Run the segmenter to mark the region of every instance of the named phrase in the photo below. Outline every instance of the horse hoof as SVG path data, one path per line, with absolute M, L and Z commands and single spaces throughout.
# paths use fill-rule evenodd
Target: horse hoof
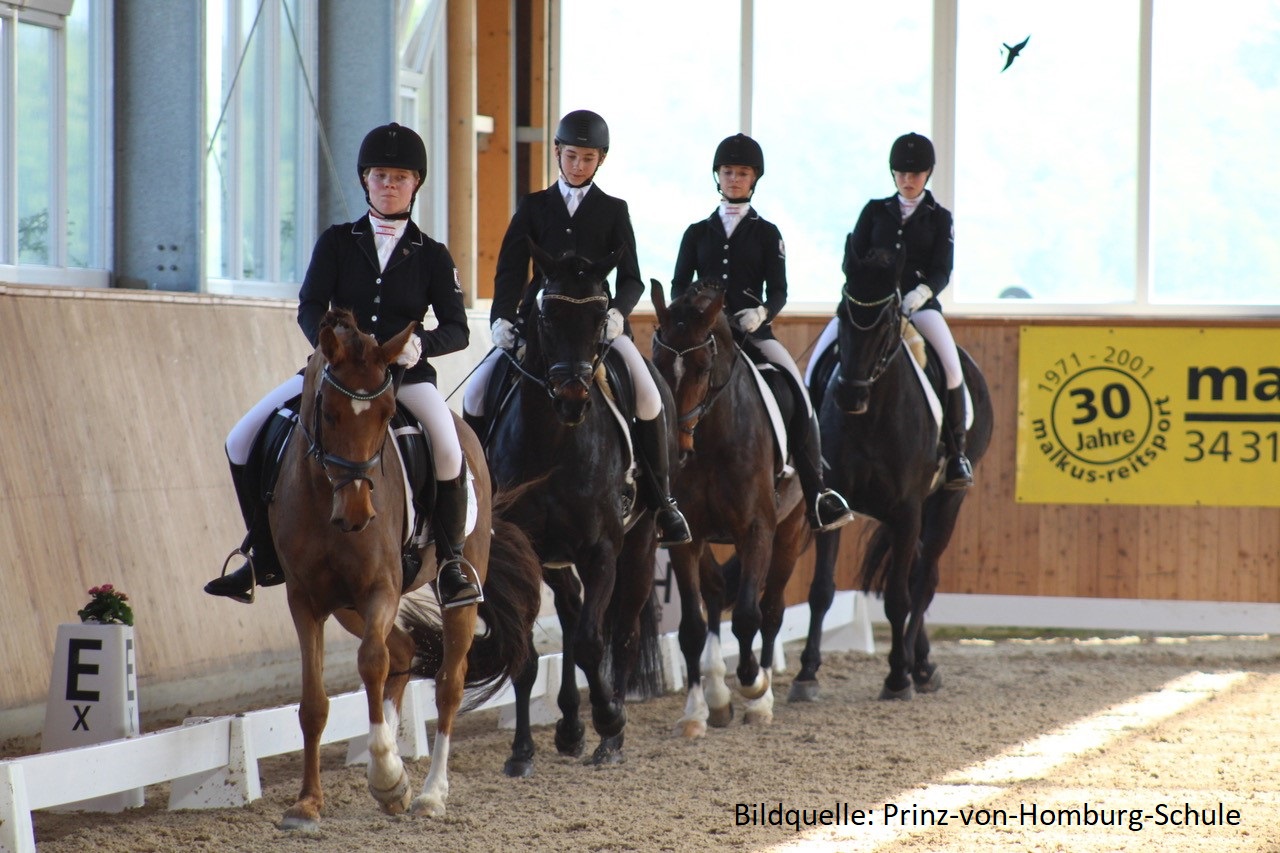
M 685 739 L 691 740 L 705 736 L 707 731 L 707 722 L 700 720 L 682 720 L 677 722 L 675 729 L 675 734 Z
M 385 789 L 376 788 L 371 782 L 369 786 L 370 793 L 379 803 L 383 812 L 390 815 L 396 815 L 404 813 L 409 807 L 411 798 L 410 785 L 407 772 L 402 768 L 401 776 L 397 782 L 389 788 Z
M 879 700 L 907 701 L 913 699 L 914 690 L 910 681 L 905 687 L 895 690 L 891 689 L 886 683 L 879 696 Z
M 935 664 L 930 664 L 926 672 L 922 674 L 917 674 L 913 675 L 914 686 L 916 691 L 923 694 L 932 693 L 936 692 L 942 688 L 943 684 L 943 679 Z
M 282 830 L 305 833 L 319 832 L 319 815 L 312 807 L 300 803 L 295 805 L 286 811 L 278 827 Z
M 788 702 L 811 702 L 815 701 L 819 698 L 820 694 L 819 682 L 815 679 L 807 681 L 793 681 L 788 694 Z
M 424 794 L 413 799 L 411 806 L 411 812 L 414 816 L 436 818 L 443 817 L 446 813 L 446 807 L 443 800 L 434 796 L 428 796 Z
M 744 712 L 744 724 L 749 725 L 771 725 L 773 721 L 773 715 L 771 711 L 766 711 L 749 709 Z
M 584 765 L 595 766 L 608 766 L 619 765 L 625 763 L 625 758 L 620 748 L 616 748 L 609 744 L 605 743 L 601 743 L 594 752 L 590 758 L 584 760 Z
M 585 749 L 585 729 L 577 719 L 571 721 L 562 719 L 556 725 L 554 741 L 559 754 L 570 757 L 580 757 Z
M 512 778 L 527 778 L 532 776 L 534 771 L 534 762 L 530 759 L 522 759 L 510 758 L 504 763 L 503 772 L 505 776 Z
M 734 716 L 733 707 L 731 703 L 719 708 L 709 708 L 708 724 L 713 727 L 719 728 L 728 727 Z

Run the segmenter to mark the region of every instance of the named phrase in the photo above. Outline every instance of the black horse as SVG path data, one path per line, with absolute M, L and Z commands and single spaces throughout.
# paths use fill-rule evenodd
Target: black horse
M 654 281 L 652 291 L 659 327 L 653 339 L 653 363 L 672 387 L 678 410 L 680 465 L 673 487 L 691 528 L 694 542 L 669 549 L 682 603 L 679 640 L 688 675 L 686 707 L 678 729 L 686 738 L 705 735 L 706 725 L 726 726 L 732 715 L 719 634 L 722 608 L 732 603 L 732 630 L 738 641 L 737 687 L 747 704 L 743 719 L 750 723 L 772 721 L 771 671 L 775 641 L 782 624 L 785 588 L 798 556 L 810 540 L 800 487 L 795 476 L 783 480 L 766 407 L 745 355 L 735 342 L 724 313 L 724 289 L 694 285 L 666 307 L 660 283 Z M 727 587 L 710 552 L 709 543 L 735 544 L 736 590 Z M 763 648 L 758 662 L 751 646 L 758 635 Z
M 585 747 L 575 670 L 580 666 L 587 675 L 593 725 L 602 741 L 590 760 L 596 764 L 621 763 L 627 687 L 636 667 L 660 668 L 655 618 L 640 618 L 651 597 L 656 539 L 652 513 L 633 514 L 634 490 L 628 486 L 628 444 L 618 418 L 611 411 L 597 382 L 609 346 L 601 343 L 609 301 L 604 281 L 620 255 L 596 263 L 570 253 L 555 259 L 531 243 L 532 258 L 542 277 L 541 309 L 534 309 L 512 399 L 498 414 L 485 448 L 497 488 L 521 488 L 507 517 L 529 533 L 552 591 L 563 635 L 563 673 L 557 701 L 563 715 L 556 725 L 555 743 L 560 754 L 580 755 Z M 511 777 L 532 774 L 534 746 L 530 730 L 529 699 L 538 669 L 533 659 L 516 680 L 516 733 L 504 772 Z
M 928 693 L 941 687 L 941 677 L 929 658 L 930 646 L 923 616 L 933 598 L 939 578 L 938 560 L 949 544 L 966 491 L 941 489 L 945 453 L 939 427 L 905 342 L 898 283 L 903 259 L 875 253 L 851 271 L 838 308 L 838 364 L 828 371 L 820 361 L 809 388 L 819 411 L 823 455 L 829 466 L 827 483 L 848 497 L 853 509 L 880 522 L 869 540 L 861 568 L 862 589 L 882 593 L 891 630 L 890 671 L 881 694 L 881 699 L 910 699 L 913 689 Z M 817 534 L 815 572 L 809 595 L 811 614 L 809 634 L 789 700 L 806 700 L 816 698 L 822 622 L 834 596 L 834 568 L 840 544 L 839 531 Z M 993 409 L 986 381 L 971 356 L 959 350 L 973 415 L 967 434 L 968 458 L 976 466 L 991 441 Z M 942 397 L 941 367 L 930 352 L 930 376 L 935 392 Z

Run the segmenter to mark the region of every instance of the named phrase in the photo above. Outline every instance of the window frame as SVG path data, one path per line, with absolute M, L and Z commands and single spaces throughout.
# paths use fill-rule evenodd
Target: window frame
M 112 139 L 113 120 L 111 74 L 113 63 L 113 0 L 101 0 L 88 4 L 88 34 L 91 52 L 86 62 L 91 103 L 97 105 L 90 113 L 90 149 L 99 160 L 93 167 L 94 185 L 83 189 L 96 201 L 89 206 L 96 216 L 84 226 L 93 232 L 89 245 L 96 247 L 87 267 L 68 267 L 68 183 L 67 176 L 68 52 L 66 17 L 72 10 L 71 0 L 25 0 L 21 5 L 0 1 L 0 110 L 0 231 L 0 282 L 94 289 L 110 287 L 113 263 L 112 222 L 114 211 L 111 189 L 113 180 Z M 18 235 L 17 93 L 21 77 L 18 53 L 18 25 L 31 25 L 49 30 L 51 49 L 51 103 L 50 218 L 49 226 L 50 256 L 46 265 L 19 262 Z

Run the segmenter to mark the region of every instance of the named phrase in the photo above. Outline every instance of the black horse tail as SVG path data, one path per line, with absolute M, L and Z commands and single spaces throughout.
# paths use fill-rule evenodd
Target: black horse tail
M 888 528 L 883 525 L 877 525 L 864 551 L 864 556 L 861 568 L 861 583 L 863 592 L 868 593 L 883 594 L 887 581 L 891 560 L 892 549 Z
M 614 674 L 615 655 L 631 654 L 631 667 L 626 686 L 627 698 L 641 701 L 663 695 L 665 688 L 663 674 L 659 627 L 661 606 L 657 589 L 652 588 L 638 618 L 638 641 L 635 649 L 614 649 L 614 643 L 618 641 L 614 631 L 618 618 L 617 614 L 620 598 L 617 594 L 612 596 L 602 626 L 605 651 L 603 672 L 606 679 L 612 679 Z
M 471 710 L 489 699 L 503 687 L 506 679 L 515 677 L 524 667 L 533 651 L 531 643 L 532 629 L 541 607 L 541 564 L 528 537 L 522 529 L 501 515 L 514 501 L 514 494 L 499 492 L 494 498 L 492 525 L 493 530 L 487 575 L 483 585 L 485 600 L 478 605 L 478 614 L 484 625 L 484 632 L 474 638 L 469 652 L 465 687 L 469 689 L 461 711 Z M 440 612 L 406 598 L 401 613 L 401 624 L 413 639 L 416 651 L 412 673 L 434 679 L 443 658 L 443 631 Z

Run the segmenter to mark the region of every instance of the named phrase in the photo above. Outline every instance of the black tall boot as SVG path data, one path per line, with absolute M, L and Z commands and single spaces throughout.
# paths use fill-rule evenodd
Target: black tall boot
M 944 488 L 948 490 L 959 490 L 968 488 L 974 484 L 972 465 L 965 455 L 966 443 L 966 420 L 965 387 L 963 383 L 954 389 L 948 389 L 943 436 L 949 455 L 946 467 Z
M 488 418 L 484 415 L 475 415 L 468 413 L 464 410 L 462 416 L 465 423 L 469 426 L 479 439 L 482 446 L 486 443 L 487 426 Z
M 438 570 L 436 581 L 436 590 L 441 606 L 446 609 L 478 603 L 484 600 L 477 571 L 463 556 L 467 502 L 465 462 L 460 477 L 449 480 L 438 480 L 436 502 L 432 520 L 433 524 Z
M 804 496 L 806 512 L 811 528 L 818 532 L 833 530 L 853 521 L 854 514 L 843 496 L 834 490 L 824 486 L 821 464 L 820 432 L 816 415 L 811 414 L 806 422 L 793 424 L 793 428 L 788 432 L 788 445 Z M 802 414 L 805 410 L 803 400 L 796 400 Z
M 266 505 L 262 498 L 256 460 L 246 465 L 230 464 L 232 479 L 248 533 L 240 547 L 229 556 L 223 568 L 223 574 L 205 585 L 204 591 L 212 595 L 225 596 L 244 603 L 253 603 L 255 584 L 266 587 L 277 585 L 285 579 L 271 538 Z M 225 573 L 226 565 L 237 555 L 245 556 L 245 562 L 237 569 L 229 574 Z
M 644 471 L 646 501 L 655 514 L 659 546 L 664 548 L 691 542 L 692 538 L 687 522 L 670 494 L 669 475 L 669 457 L 665 431 L 665 423 L 661 415 L 649 421 L 637 419 L 633 430 Z

